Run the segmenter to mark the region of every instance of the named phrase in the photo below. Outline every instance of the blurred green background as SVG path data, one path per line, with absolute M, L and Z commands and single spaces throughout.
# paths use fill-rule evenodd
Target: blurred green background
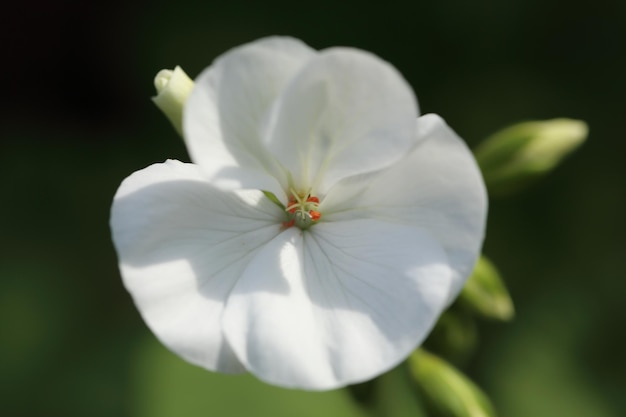
M 465 370 L 492 397 L 501 417 L 616 417 L 626 415 L 626 366 L 624 326 L 626 231 L 626 143 L 623 126 L 626 86 L 626 1 L 492 0 L 295 2 L 193 1 L 80 2 L 67 0 L 26 2 L 4 7 L 0 21 L 2 45 L 0 134 L 1 222 L 0 283 L 0 416 L 138 416 L 172 417 L 217 416 L 353 416 L 357 412 L 343 391 L 324 393 L 291 392 L 266 386 L 251 378 L 215 375 L 188 365 L 162 348 L 145 327 L 121 283 L 108 227 L 109 207 L 118 184 L 131 172 L 167 158 L 189 160 L 182 143 L 149 99 L 153 92 L 152 78 L 159 69 L 181 65 L 193 78 L 224 50 L 268 34 L 295 35 L 317 49 L 343 44 L 372 51 L 396 66 L 416 90 L 422 111 L 439 113 L 472 147 L 496 130 L 518 121 L 566 116 L 589 122 L 590 140 L 551 175 L 523 194 L 492 200 L 485 251 L 505 277 L 518 311 L 513 323 L 480 323 L 480 345 Z

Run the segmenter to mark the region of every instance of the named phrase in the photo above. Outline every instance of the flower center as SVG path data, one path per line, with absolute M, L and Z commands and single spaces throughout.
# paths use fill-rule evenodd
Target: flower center
M 289 215 L 289 220 L 284 223 L 285 228 L 286 227 L 296 226 L 302 229 L 306 229 L 317 222 L 321 217 L 321 213 L 318 211 L 319 207 L 319 198 L 315 196 L 311 196 L 310 193 L 297 193 L 292 187 L 287 206 L 285 210 Z

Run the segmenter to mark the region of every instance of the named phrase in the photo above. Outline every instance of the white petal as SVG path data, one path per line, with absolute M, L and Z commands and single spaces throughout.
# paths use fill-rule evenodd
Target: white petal
M 418 112 L 416 100 L 409 85 L 394 68 L 374 55 L 359 50 L 344 48 L 333 48 L 324 51 L 308 62 L 286 88 L 284 94 L 280 96 L 274 109 L 267 140 L 271 151 L 292 174 L 296 187 L 301 188 L 313 187 L 315 194 L 323 194 L 336 182 L 345 177 L 382 168 L 396 161 L 414 145 L 416 119 Z
M 214 183 L 222 186 L 268 190 L 277 193 L 279 189 L 270 175 L 277 177 L 284 182 L 286 177 L 261 143 L 261 135 L 268 112 L 276 97 L 294 75 L 316 52 L 297 39 L 275 37 L 263 39 L 235 48 L 219 57 L 214 63 L 197 77 L 194 89 L 187 102 L 184 113 L 184 130 L 186 143 L 193 161 L 213 177 Z
M 156 164 L 133 174 L 122 183 L 114 199 L 111 217 L 111 225 L 123 280 L 148 326 L 167 347 L 192 363 L 214 370 L 225 372 L 242 372 L 243 368 L 222 336 L 220 318 L 227 297 L 234 284 L 260 247 L 279 233 L 282 212 L 258 191 L 225 192 L 216 189 L 208 183 L 197 166 L 168 160 L 165 164 Z
M 286 230 L 257 253 L 231 293 L 223 317 L 224 331 L 230 344 L 246 368 L 262 380 L 281 386 L 308 389 L 329 389 L 369 379 L 389 369 L 401 361 L 425 338 L 444 306 L 449 289 L 451 272 L 444 252 L 431 237 L 413 228 L 374 220 L 356 220 L 347 222 L 321 223 L 304 232 L 294 228 Z
M 427 231 L 442 244 L 455 271 L 454 282 L 449 298 L 449 303 L 455 298 L 472 270 L 481 249 L 486 226 L 487 198 L 485 187 L 479 169 L 471 152 L 460 138 L 445 123 L 439 116 L 432 114 L 420 117 L 418 121 L 418 144 L 404 159 L 387 170 L 373 175 L 351 178 L 336 186 L 322 203 L 321 209 L 327 222 L 363 217 L 373 218 L 415 226 Z

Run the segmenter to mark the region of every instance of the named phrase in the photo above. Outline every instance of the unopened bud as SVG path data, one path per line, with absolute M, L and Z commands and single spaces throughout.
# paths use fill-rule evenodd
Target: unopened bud
M 418 349 L 408 358 L 409 371 L 417 387 L 430 407 L 434 409 L 437 415 L 443 415 L 453 417 L 491 417 L 495 415 L 491 403 L 485 394 L 469 379 L 454 367 L 438 357 L 422 349 Z
M 579 147 L 587 137 L 588 131 L 587 124 L 583 121 L 568 119 L 554 119 L 545 121 L 534 121 L 517 124 L 499 131 L 484 141 L 475 151 L 475 155 L 490 193 L 505 193 L 514 191 L 555 168 L 564 157 Z
M 465 305 L 475 312 L 487 318 L 502 320 L 510 320 L 514 315 L 514 306 L 506 287 L 497 270 L 493 264 L 485 257 L 481 256 L 477 262 L 473 272 L 464 287 L 459 297 L 459 302 Z
M 165 115 L 170 121 L 177 131 L 182 135 L 182 115 L 184 106 L 187 99 L 193 88 L 194 83 L 180 67 L 176 66 L 174 70 L 162 70 L 158 72 L 154 80 L 154 84 L 158 95 L 151 98 L 156 105 Z

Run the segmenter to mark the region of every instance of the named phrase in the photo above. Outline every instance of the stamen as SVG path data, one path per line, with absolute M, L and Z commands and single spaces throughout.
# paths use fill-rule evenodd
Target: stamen
M 318 221 L 321 217 L 321 213 L 317 211 L 313 210 L 312 210 L 310 211 L 309 212 L 310 216 L 313 221 Z
M 282 224 L 286 228 L 296 225 L 302 229 L 305 229 L 316 223 L 321 218 L 321 214 L 318 210 L 320 201 L 318 197 L 310 195 L 310 190 L 306 193 L 298 193 L 291 187 L 287 206 L 284 210 L 290 215 L 289 220 Z

